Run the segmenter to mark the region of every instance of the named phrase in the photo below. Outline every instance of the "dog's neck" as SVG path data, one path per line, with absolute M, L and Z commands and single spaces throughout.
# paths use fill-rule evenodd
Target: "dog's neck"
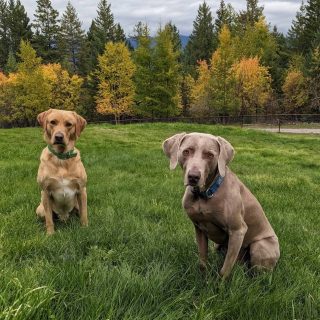
M 215 193 L 223 182 L 225 178 L 221 176 L 218 170 L 217 170 L 211 175 L 209 175 L 206 181 L 205 187 L 204 191 L 200 191 L 200 187 L 193 187 L 192 186 L 191 191 L 195 198 L 200 198 L 206 200 L 212 198 Z
M 70 144 L 69 146 L 59 145 L 54 145 L 48 144 L 48 150 L 55 156 L 59 159 L 62 160 L 67 160 L 71 158 L 73 158 L 77 156 L 77 152 L 75 152 L 73 148 L 71 148 Z

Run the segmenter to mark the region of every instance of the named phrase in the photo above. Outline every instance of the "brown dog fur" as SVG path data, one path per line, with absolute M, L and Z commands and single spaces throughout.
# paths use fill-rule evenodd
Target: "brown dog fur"
M 78 209 L 81 223 L 84 227 L 88 225 L 87 210 L 87 201 L 86 186 L 87 178 L 85 170 L 80 158 L 80 152 L 74 146 L 77 139 L 86 125 L 86 120 L 80 116 L 76 112 L 51 109 L 50 110 L 40 113 L 37 118 L 44 131 L 44 138 L 48 145 L 52 146 L 57 153 L 64 153 L 73 149 L 78 154 L 71 159 L 62 160 L 49 151 L 48 147 L 43 149 L 40 159 L 40 165 L 38 171 L 37 181 L 42 190 L 41 193 L 41 201 L 36 211 L 37 215 L 45 218 L 47 234 L 54 234 L 53 212 L 57 214 L 61 220 L 66 220 L 71 212 L 74 208 Z M 63 144 L 57 144 L 56 140 L 57 136 L 63 137 Z

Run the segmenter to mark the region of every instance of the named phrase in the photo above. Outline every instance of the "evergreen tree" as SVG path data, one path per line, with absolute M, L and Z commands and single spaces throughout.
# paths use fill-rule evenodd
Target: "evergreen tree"
M 152 109 L 154 102 L 152 95 L 154 86 L 155 78 L 153 70 L 153 52 L 154 48 L 151 48 L 151 41 L 150 32 L 147 24 L 143 24 L 142 22 L 138 22 L 136 26 L 134 31 L 135 33 L 134 37 L 136 40 L 138 45 L 136 49 L 133 54 L 134 61 L 136 66 L 136 70 L 134 75 L 134 79 L 136 90 L 135 102 L 136 101 L 135 111 L 138 115 L 147 116 L 152 116 Z
M 265 66 L 271 66 L 277 58 L 276 54 L 277 52 L 277 44 L 272 34 L 269 29 L 264 17 L 260 17 L 260 18 L 253 26 L 249 25 L 247 27 L 242 35 L 236 37 L 236 48 L 237 54 L 239 58 L 245 57 L 248 58 L 257 56 L 261 59 L 261 63 Z
M 188 74 L 183 74 L 182 77 L 180 85 L 180 89 L 182 114 L 183 116 L 187 116 L 189 115 L 192 104 L 192 89 L 194 85 L 194 80 L 192 76 Z
M 311 50 L 316 47 L 320 46 L 320 0 L 308 0 L 308 1 L 306 5 L 306 23 L 304 33 L 306 43 L 309 47 Z
M 311 107 L 312 111 L 316 112 L 320 112 L 320 46 L 313 50 L 311 57 L 308 71 L 309 81 L 309 89 L 311 101 Z
M 153 46 L 149 30 L 147 25 L 140 22 L 135 26 L 135 38 L 138 42 L 138 46 L 134 53 L 134 59 L 136 66 L 136 70 L 134 78 L 136 87 L 136 113 L 143 116 L 154 117 L 165 117 L 178 114 L 179 96 L 179 85 L 180 81 L 179 70 L 179 51 L 175 50 L 173 33 L 171 27 L 167 27 L 159 30 L 155 40 L 155 45 Z
M 264 8 L 263 6 L 259 6 L 258 3 L 259 0 L 247 0 L 246 10 L 244 11 L 240 11 L 238 18 L 240 24 L 245 30 L 245 26 L 249 25 L 253 26 L 256 22 L 258 22 L 261 17 L 263 17 L 263 12 Z
M 85 36 L 84 30 L 81 27 L 81 23 L 78 17 L 75 9 L 69 1 L 62 17 L 61 22 L 61 30 L 59 38 L 59 49 L 61 53 L 60 59 L 62 62 L 63 66 L 67 68 L 71 73 L 79 73 L 80 58 L 83 48 Z
M 296 18 L 293 22 L 291 27 L 288 33 L 290 46 L 295 52 L 309 53 L 315 48 L 320 45 L 320 0 L 307 0 L 306 4 L 302 3 L 300 9 L 300 11 L 296 13 Z
M 115 24 L 113 15 L 111 11 L 111 5 L 105 0 L 100 0 L 99 5 L 98 3 L 97 17 L 93 20 L 88 33 L 88 46 L 90 51 L 89 64 L 89 70 L 93 70 L 97 64 L 97 57 L 103 53 L 105 48 L 105 44 L 110 41 L 115 42 L 121 42 L 125 41 L 125 37 L 124 32 L 120 25 L 121 24 Z
M 270 67 L 271 67 L 270 71 L 272 78 L 272 85 L 278 95 L 281 93 L 281 88 L 285 72 L 288 67 L 289 60 L 290 56 L 290 51 L 288 47 L 288 42 L 286 38 L 282 33 L 278 31 L 275 25 L 271 34 L 276 43 L 276 47 L 275 58 L 272 63 Z
M 21 39 L 27 40 L 31 40 L 32 36 L 30 21 L 28 17 L 24 7 L 19 0 L 9 0 L 8 4 L 4 0 L 0 0 L 0 68 L 4 66 L 8 59 L 10 52 L 15 55 L 19 48 Z
M 167 29 L 160 29 L 156 37 L 156 43 L 153 54 L 155 86 L 154 85 L 152 99 L 153 97 L 152 115 L 158 117 L 167 117 L 175 115 L 179 113 L 179 86 L 180 82 L 178 57 L 179 59 L 179 52 L 175 51 L 171 31 Z
M 53 9 L 51 2 L 51 0 L 37 0 L 37 6 L 35 14 L 34 13 L 35 19 L 33 25 L 35 29 L 35 34 L 33 39 L 34 45 L 38 54 L 42 58 L 45 63 L 51 62 L 55 62 L 59 60 L 58 43 L 59 26 L 58 23 L 59 22 L 58 17 L 59 14 L 57 10 Z
M 196 19 L 193 23 L 193 30 L 190 36 L 189 41 L 185 49 L 185 56 L 186 64 L 190 66 L 195 67 L 198 60 L 204 60 L 209 61 L 210 58 L 216 46 L 214 34 L 213 18 L 209 7 L 205 1 L 199 7 Z
M 119 23 L 118 23 L 116 24 L 115 24 L 113 32 L 113 41 L 116 42 L 126 42 L 126 37 L 124 31 Z
M 5 72 L 9 74 L 10 73 L 15 72 L 17 69 L 17 62 L 14 53 L 11 51 L 10 50 L 8 57 L 7 62 L 4 69 L 5 69 Z
M 217 17 L 214 24 L 215 26 L 215 30 L 216 34 L 219 34 L 223 25 L 226 25 L 231 32 L 234 29 L 236 21 L 236 13 L 234 9 L 231 4 L 225 4 L 224 0 L 220 0 L 220 5 L 216 13 Z
M 165 29 L 168 31 L 171 36 L 172 44 L 173 42 L 174 51 L 179 52 L 183 51 L 182 50 L 182 44 L 181 42 L 179 30 L 177 29 L 176 25 L 175 25 L 171 22 L 170 22 L 166 24 L 164 28 Z
M 6 63 L 8 54 L 9 41 L 8 36 L 8 22 L 7 24 L 8 18 L 8 13 L 7 4 L 5 0 L 0 0 L 0 72 L 4 67 Z
M 16 0 L 10 0 L 8 7 L 8 24 L 9 34 L 8 32 L 9 38 L 9 51 L 15 54 L 19 49 L 21 39 L 26 40 L 31 40 L 32 34 L 30 20 L 28 17 L 24 7 L 19 0 L 15 1 Z

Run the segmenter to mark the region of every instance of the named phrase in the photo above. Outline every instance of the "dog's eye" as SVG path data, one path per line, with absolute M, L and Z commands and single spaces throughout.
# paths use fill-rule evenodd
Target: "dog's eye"
M 54 120 L 51 120 L 50 123 L 52 125 L 56 125 L 58 123 Z
M 187 149 L 183 151 L 183 156 L 188 156 L 190 154 L 190 150 L 188 149 Z
M 67 127 L 71 127 L 72 125 L 72 123 L 68 122 L 66 122 L 65 125 Z
M 213 159 L 214 158 L 214 154 L 210 152 L 206 152 L 205 151 L 204 156 L 209 159 Z

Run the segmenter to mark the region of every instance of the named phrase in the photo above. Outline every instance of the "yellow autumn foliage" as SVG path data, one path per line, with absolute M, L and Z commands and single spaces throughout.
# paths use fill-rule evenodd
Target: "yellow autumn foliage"
M 53 108 L 68 110 L 78 110 L 81 96 L 81 88 L 83 83 L 83 79 L 77 75 L 69 75 L 68 71 L 62 68 L 61 64 L 48 64 L 46 65 L 42 65 L 42 70 L 45 81 L 50 85 L 50 92 L 51 96 L 50 103 L 50 107 Z
M 284 95 L 284 100 L 285 112 L 301 112 L 301 107 L 302 109 L 308 100 L 307 80 L 301 71 L 297 69 L 290 69 L 287 74 L 282 88 Z
M 239 61 L 233 65 L 230 71 L 230 77 L 234 80 L 235 84 L 236 96 L 240 99 L 241 103 L 241 114 L 249 114 L 255 111 L 256 112 L 264 107 L 270 96 L 271 92 L 271 77 L 269 73 L 268 68 L 261 65 L 260 66 L 259 57 L 253 58 L 244 58 Z
M 129 50 L 124 43 L 116 43 L 108 42 L 105 47 L 105 51 L 98 59 L 98 68 L 96 75 L 99 82 L 98 85 L 98 92 L 96 98 L 97 107 L 96 108 L 98 113 L 107 115 L 109 114 L 115 116 L 116 123 L 122 114 L 130 114 L 133 103 L 135 90 L 133 80 L 133 75 L 135 70 L 135 66 L 131 58 Z

